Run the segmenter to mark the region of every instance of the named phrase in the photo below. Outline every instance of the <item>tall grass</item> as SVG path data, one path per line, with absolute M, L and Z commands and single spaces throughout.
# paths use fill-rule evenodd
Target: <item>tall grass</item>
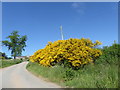
M 69 69 L 58 66 L 52 68 L 48 67 L 45 67 L 40 65 L 36 63 L 31 63 L 31 62 L 27 65 L 27 69 L 33 73 L 38 76 L 43 76 L 41 77 L 48 78 L 46 79 L 57 83 L 64 87 L 82 88 L 117 88 L 118 86 L 118 66 L 114 65 L 101 65 L 103 64 L 95 65 L 90 65 L 77 71 L 73 70 L 69 70 Z

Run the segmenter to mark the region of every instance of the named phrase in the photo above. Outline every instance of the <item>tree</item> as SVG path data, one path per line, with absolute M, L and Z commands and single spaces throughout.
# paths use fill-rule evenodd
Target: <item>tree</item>
M 8 59 L 7 55 L 4 53 L 0 52 L 0 59 Z
M 18 33 L 18 31 L 14 31 L 10 34 L 12 35 L 10 35 L 6 38 L 11 40 L 9 42 L 8 40 L 2 41 L 2 45 L 6 46 L 7 48 L 8 46 L 8 50 L 11 50 L 11 56 L 13 56 L 15 60 L 16 58 L 16 56 L 21 56 L 22 55 L 22 51 L 25 51 L 24 47 L 26 47 L 26 43 L 27 37 L 26 35 L 22 36 L 21 37 Z

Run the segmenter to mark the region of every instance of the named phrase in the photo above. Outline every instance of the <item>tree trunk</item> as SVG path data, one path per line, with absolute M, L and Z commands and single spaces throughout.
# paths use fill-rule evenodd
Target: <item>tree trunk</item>
M 14 59 L 16 59 L 16 56 L 14 56 Z

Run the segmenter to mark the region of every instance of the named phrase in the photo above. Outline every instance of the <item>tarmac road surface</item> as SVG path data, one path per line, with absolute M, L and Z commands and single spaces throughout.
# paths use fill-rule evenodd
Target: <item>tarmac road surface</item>
M 44 80 L 37 77 L 32 74 L 26 70 L 26 66 L 28 62 L 22 62 L 22 63 L 11 66 L 6 68 L 0 69 L 0 77 L 3 77 L 1 78 L 0 79 L 2 79 L 2 84 L 1 86 L 0 84 L 0 89 L 2 85 L 2 89 L 3 88 L 62 88 L 56 84 L 52 83 L 53 82 L 44 81 Z

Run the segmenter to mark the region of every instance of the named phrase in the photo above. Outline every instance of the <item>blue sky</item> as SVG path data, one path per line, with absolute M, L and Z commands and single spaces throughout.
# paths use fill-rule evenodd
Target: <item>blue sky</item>
M 2 24 L 3 24 L 2 31 L 2 40 L 6 40 L 6 37 L 14 30 L 18 30 L 20 35 L 27 35 L 28 38 L 27 43 L 26 51 L 24 53 L 23 51 L 23 56 L 26 55 L 32 55 L 36 50 L 44 48 L 48 41 L 52 41 L 53 42 L 57 40 L 60 40 L 61 38 L 60 30 L 59 29 L 60 25 L 64 26 L 63 27 L 64 38 L 66 39 L 73 38 L 80 38 L 84 37 L 85 38 L 89 38 L 93 41 L 98 40 L 104 43 L 100 46 L 110 46 L 113 42 L 114 40 L 118 41 L 118 3 L 116 2 L 95 2 L 67 2 L 40 2 L 35 2 L 37 3 L 31 2 L 17 2 L 19 3 L 11 2 L 12 3 L 7 2 L 2 4 L 2 13 L 3 17 Z M 10 51 L 8 51 L 6 47 L 3 47 L 2 50 L 4 52 L 9 56 L 10 56 Z

